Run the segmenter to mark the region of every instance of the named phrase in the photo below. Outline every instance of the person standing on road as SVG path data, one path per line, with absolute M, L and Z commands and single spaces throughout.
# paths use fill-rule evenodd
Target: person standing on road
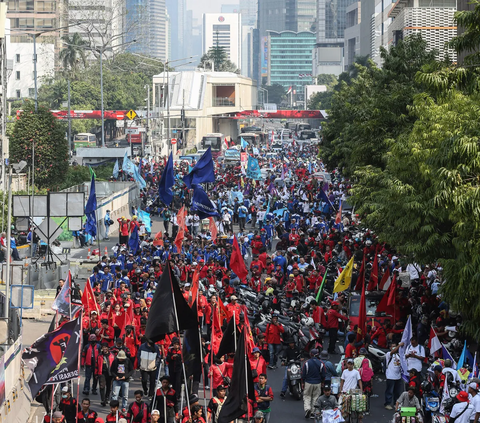
M 360 374 L 358 370 L 354 369 L 354 359 L 351 358 L 347 360 L 347 368 L 342 373 L 341 377 L 340 392 L 343 393 L 349 393 L 351 390 L 359 388 L 363 391 L 362 381 Z
M 65 418 L 65 423 L 75 423 L 77 410 L 78 408 L 76 399 L 72 398 L 70 390 L 68 386 L 62 387 L 62 397 L 61 401 L 59 405 L 59 409 L 63 414 Z
M 278 359 L 278 356 L 280 352 L 282 347 L 281 340 L 281 336 L 285 331 L 283 325 L 278 322 L 278 315 L 273 314 L 271 322 L 267 325 L 265 335 L 266 333 L 266 340 L 268 344 L 270 354 L 269 369 L 275 369 L 277 368 L 276 364 Z
M 216 387 L 216 395 L 212 397 L 208 404 L 207 409 L 207 421 L 211 421 L 212 423 L 216 423 L 222 407 L 225 401 L 226 397 L 226 389 L 224 385 L 220 385 Z M 262 416 L 263 418 L 263 413 Z
M 470 403 L 472 404 L 473 408 L 472 413 L 470 417 L 470 421 L 474 421 L 472 422 L 477 423 L 480 421 L 480 396 L 478 393 L 478 387 L 477 383 L 473 382 L 471 382 L 468 386 L 468 392 L 471 397 Z
M 141 390 L 137 390 L 134 392 L 135 400 L 132 404 L 131 402 L 127 412 L 127 421 L 137 423 L 146 423 L 150 422 L 151 414 L 150 416 L 149 408 L 146 402 L 142 401 L 144 392 Z
M 468 392 L 462 391 L 455 397 L 459 402 L 454 405 L 451 411 L 450 416 L 450 420 L 451 422 L 454 418 L 456 423 L 469 423 L 473 410 L 473 404 L 469 400 Z
M 144 391 L 151 401 L 155 392 L 156 378 L 161 358 L 160 348 L 152 341 L 148 340 L 139 347 L 138 354 L 138 362 L 141 373 L 142 385 Z
M 123 245 L 128 245 L 129 231 L 129 226 L 130 220 L 129 220 L 122 216 L 122 217 L 117 219 L 117 220 L 119 224 L 119 243 L 120 245 L 125 244 Z
M 335 346 L 337 339 L 338 330 L 339 324 L 338 319 L 343 319 L 341 320 L 348 321 L 348 317 L 338 312 L 339 307 L 339 303 L 337 301 L 333 301 L 330 308 L 327 313 L 327 321 L 329 332 L 329 339 L 328 354 L 335 354 Z
M 302 369 L 302 383 L 305 418 L 310 418 L 314 405 L 321 394 L 321 389 L 326 376 L 325 366 L 318 358 L 319 350 L 314 348 L 310 352 L 310 359 L 305 362 Z
M 270 405 L 271 401 L 273 401 L 274 397 L 273 391 L 269 385 L 267 385 L 267 374 L 263 373 L 259 375 L 258 382 L 255 386 L 255 393 L 258 409 L 260 411 L 263 413 L 265 419 L 265 423 L 269 422 L 271 410 Z
M 170 385 L 170 380 L 169 376 L 164 375 L 161 379 L 161 387 L 157 389 L 156 393 L 155 404 L 156 408 L 160 411 L 160 420 L 165 422 L 164 410 L 166 410 L 167 418 L 166 416 L 167 423 L 173 423 L 175 419 L 175 415 L 177 411 L 177 395 L 174 389 Z
M 403 346 L 403 342 L 399 344 L 391 343 L 391 350 L 385 355 L 386 365 L 386 379 L 385 402 L 385 408 L 389 410 L 393 410 L 393 406 L 402 392 L 402 387 L 401 364 L 400 357 L 398 353 L 399 348 Z
M 126 412 L 128 402 L 129 380 L 134 370 L 131 362 L 128 358 L 124 350 L 120 350 L 117 355 L 112 364 L 111 368 L 111 372 L 113 381 L 112 396 L 112 400 L 118 400 L 119 394 L 121 389 L 123 398 L 122 403 L 122 412 Z
M 243 232 L 245 230 L 246 220 L 248 214 L 248 210 L 243 203 L 238 208 L 238 212 L 239 226 L 240 232 Z M 268 422 L 268 419 L 265 420 Z
M 407 360 L 407 369 L 415 369 L 418 373 L 422 373 L 422 364 L 425 357 L 425 348 L 419 344 L 416 336 L 413 336 L 410 341 L 410 345 L 407 348 L 405 352 L 405 357 Z
M 95 373 L 98 378 L 100 391 L 101 403 L 102 406 L 106 406 L 111 390 L 112 380 L 110 370 L 114 359 L 114 355 L 109 351 L 108 343 L 102 343 L 102 353 L 98 356 L 96 370 L 95 368 Z
M 97 394 L 97 387 L 98 379 L 95 373 L 95 368 L 100 352 L 99 344 L 98 344 L 96 334 L 90 334 L 88 339 L 88 343 L 85 345 L 82 356 L 82 363 L 85 367 L 85 375 L 83 391 L 83 395 L 89 395 L 90 389 L 90 382 L 93 376 L 92 390 L 92 394 L 95 395 Z
M 104 218 L 105 232 L 105 240 L 109 240 L 109 229 L 113 222 L 111 219 L 110 214 L 110 210 L 107 210 Z

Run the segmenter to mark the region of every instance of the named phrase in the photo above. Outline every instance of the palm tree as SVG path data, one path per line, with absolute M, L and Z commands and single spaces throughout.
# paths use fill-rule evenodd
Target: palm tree
M 78 69 L 78 63 L 80 58 L 84 66 L 86 66 L 86 59 L 85 48 L 88 44 L 78 33 L 74 33 L 72 36 L 68 35 L 68 34 L 62 37 L 62 41 L 64 42 L 65 46 L 60 53 L 60 58 L 62 61 L 65 70 L 69 69 L 73 76 Z

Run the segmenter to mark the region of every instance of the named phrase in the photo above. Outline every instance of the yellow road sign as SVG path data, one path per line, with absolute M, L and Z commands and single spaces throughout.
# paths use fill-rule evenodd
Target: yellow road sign
M 136 119 L 134 118 L 137 117 L 137 115 L 135 111 L 133 110 L 129 110 L 126 114 L 127 118 L 130 120 Z

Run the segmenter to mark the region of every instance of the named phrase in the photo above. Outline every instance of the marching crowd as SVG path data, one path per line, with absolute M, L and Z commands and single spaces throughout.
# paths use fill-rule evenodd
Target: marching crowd
M 143 225 L 136 217 L 114 221 L 106 217 L 105 226 L 118 225 L 119 241 L 111 257 L 105 256 L 94 266 L 89 282 L 96 304 L 84 318 L 81 364 L 84 371 L 82 397 L 78 405 L 68 384 L 61 389 L 61 398 L 51 407 L 52 390 L 47 387 L 37 397 L 46 407 L 45 421 L 73 423 L 124 422 L 148 423 L 157 421 L 191 423 L 216 422 L 229 391 L 234 366 L 233 353 L 218 357 L 212 353 L 212 326 L 216 313 L 223 312 L 221 324 L 224 329 L 232 318 L 238 326 L 249 316 L 254 344 L 248 358 L 254 383 L 256 400 L 241 419 L 268 423 L 275 401 L 273 390 L 278 388 L 282 399 L 288 394 L 287 364 L 297 360 L 301 362 L 301 382 L 305 418 L 317 418 L 322 411 L 337 410 L 346 420 L 355 409 L 361 422 L 369 413 L 369 397 L 382 394 L 375 388 L 375 374 L 385 371 L 384 407 L 388 410 L 415 407 L 418 421 L 422 420 L 421 400 L 427 376 L 428 343 L 433 329 L 441 343 L 451 343 L 461 322 L 461 316 L 452 312 L 438 293 L 442 283 L 441 263 L 420 265 L 406 261 L 391 247 L 379 241 L 374 234 L 362 228 L 358 216 L 344 209 L 351 185 L 336 169 L 331 172 L 332 180 L 319 179 L 316 175 L 325 171 L 315 145 L 304 145 L 301 150 L 294 143 L 275 159 L 259 158 L 264 179 L 256 181 L 246 177 L 239 165 L 215 165 L 216 182 L 208 184 L 208 193 L 218 212 L 213 224 L 205 225 L 192 205 L 192 192 L 178 180 L 175 185 L 173 203 L 166 207 L 158 196 L 158 185 L 166 163 L 142 167 L 147 187 L 143 190 L 141 208 L 163 220 L 165 232 L 155 235 L 142 230 L 137 249 L 130 245 L 129 236 Z M 202 381 L 207 402 L 205 408 L 199 398 L 199 380 L 185 380 L 182 364 L 182 333 L 172 333 L 156 343 L 144 336 L 155 289 L 168 264 L 173 271 L 185 299 L 192 307 L 196 305 L 202 331 Z M 385 311 L 368 311 L 364 329 L 353 323 L 349 311 L 349 296 L 355 291 L 364 291 L 371 290 L 389 297 Z M 462 381 L 465 390 L 459 393 L 451 415 L 462 412 L 456 422 L 479 421 L 480 399 L 476 383 Z M 441 396 L 450 375 L 460 373 L 447 371 L 453 366 L 437 351 L 434 356 L 435 364 L 427 379 Z M 231 260 L 236 241 L 249 270 L 247 276 L 239 279 Z M 286 321 L 315 330 L 318 336 L 306 345 Z M 341 277 L 353 257 L 354 268 L 346 290 L 334 293 L 335 280 Z M 268 384 L 268 374 L 280 365 L 286 368 L 281 388 Z M 410 315 L 413 329 L 404 357 L 399 356 L 406 323 Z M 378 368 L 367 350 L 372 345 L 385 350 L 385 358 Z M 98 394 L 103 407 L 111 407 L 101 416 L 90 408 L 90 396 Z M 129 397 L 130 384 L 136 377 L 141 379 L 142 388 Z M 244 289 L 257 295 L 257 308 L 244 299 Z M 186 164 L 177 164 L 176 173 L 181 176 L 189 172 Z M 409 379 L 405 382 L 401 362 L 407 361 Z M 353 393 L 366 403 L 353 407 Z M 260 324 L 261 314 L 267 315 L 267 325 Z M 333 354 L 343 355 L 337 364 L 333 362 Z M 404 284 L 399 275 L 408 275 L 409 284 Z

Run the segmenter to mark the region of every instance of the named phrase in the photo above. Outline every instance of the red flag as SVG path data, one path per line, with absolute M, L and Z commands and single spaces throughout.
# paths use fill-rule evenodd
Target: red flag
M 383 290 L 386 284 L 390 279 L 390 270 L 388 266 L 387 269 L 384 274 L 380 282 L 379 287 L 380 290 Z
M 365 289 L 365 279 L 362 285 L 361 290 L 362 288 L 361 294 L 359 314 L 359 320 L 357 332 L 357 342 L 359 342 L 365 337 L 366 329 L 366 322 L 367 318 L 366 313 L 366 301 L 365 294 L 366 290 Z
M 229 318 L 229 313 L 227 309 L 220 298 L 218 296 L 217 303 L 218 301 L 219 313 L 220 326 L 223 325 L 224 320 Z
M 177 216 L 177 222 L 178 226 L 183 228 L 184 232 L 186 230 L 185 219 L 187 215 L 187 211 L 183 208 L 185 207 L 183 205 L 182 208 L 178 211 Z M 187 231 L 188 233 L 188 230 Z
M 155 237 L 153 241 L 153 245 L 156 246 L 164 246 L 163 235 L 161 231 L 159 231 L 155 236 Z
M 372 291 L 377 287 L 378 283 L 378 256 L 376 253 L 375 256 L 372 268 L 370 275 L 367 291 Z
M 182 245 L 184 237 L 184 229 L 183 227 L 179 227 L 174 243 L 177 249 L 177 253 L 180 254 L 182 249 Z
M 224 319 L 220 320 L 220 308 L 217 304 L 217 309 L 212 311 L 212 323 L 211 342 L 212 352 L 216 355 L 218 351 L 221 341 L 223 334 L 221 327 L 221 321 Z
M 255 346 L 252 333 L 251 328 L 248 317 L 246 312 L 244 312 L 245 331 L 246 351 L 247 356 L 249 356 L 252 352 L 252 351 Z
M 354 290 L 357 291 L 364 288 L 365 276 L 365 259 L 366 261 L 365 254 L 364 254 L 361 266 L 359 272 Z
M 197 299 L 197 297 L 199 286 L 199 272 L 197 267 L 194 272 L 192 279 L 191 289 L 190 290 L 188 304 L 189 302 L 190 307 L 192 307 L 194 303 Z
M 391 307 L 395 308 L 396 290 L 396 275 L 394 275 L 394 277 L 389 288 L 388 303 L 387 303 L 389 307 Z
M 98 305 L 95 299 L 95 298 L 92 287 L 91 286 L 90 279 L 87 279 L 87 282 L 85 286 L 85 289 L 82 295 L 81 301 L 84 307 L 85 313 L 87 315 L 89 315 L 91 311 L 95 310 L 98 314 Z
M 216 243 L 217 236 L 218 234 L 218 230 L 215 221 L 213 217 L 208 217 L 209 223 L 209 229 L 211 233 L 211 237 L 213 242 Z
M 120 338 L 121 336 L 122 338 L 125 333 L 125 329 L 127 325 L 131 324 L 131 322 L 129 318 L 127 310 L 124 310 L 122 314 L 118 316 L 116 316 L 115 321 L 116 325 L 120 328 L 121 332 L 120 333 Z
M 386 291 L 378 305 L 377 304 L 376 312 L 384 312 L 388 314 L 394 314 L 395 296 L 396 275 L 395 275 L 392 281 L 388 290 Z M 393 294 L 393 308 L 390 298 Z
M 225 136 L 224 141 L 228 150 L 229 147 L 229 144 L 226 137 Z
M 232 253 L 230 261 L 230 268 L 239 278 L 242 282 L 247 276 L 248 274 L 244 261 L 243 256 L 242 256 L 236 236 L 234 236 Z

